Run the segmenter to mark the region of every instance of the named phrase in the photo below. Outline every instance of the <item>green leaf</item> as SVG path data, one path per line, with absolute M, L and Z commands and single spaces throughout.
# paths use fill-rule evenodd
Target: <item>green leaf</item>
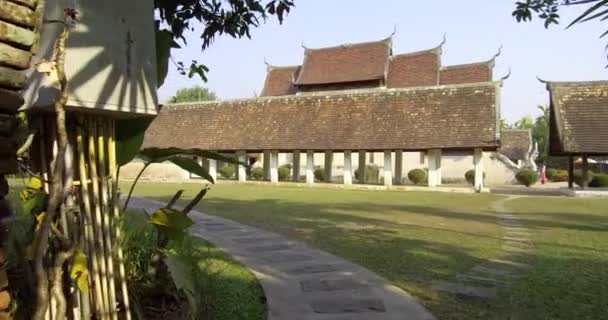
M 88 279 L 88 273 L 89 275 L 87 260 L 87 256 L 80 250 L 76 252 L 72 266 L 70 270 L 70 274 L 71 278 L 75 280 L 79 289 L 84 293 L 88 293 L 89 288 Z
M 173 157 L 167 160 L 192 174 L 198 175 L 203 178 L 212 183 L 215 183 L 213 177 L 209 174 L 208 169 L 198 164 L 198 162 L 190 158 L 186 158 L 177 156 L 178 157 Z
M 186 215 L 174 209 L 160 208 L 153 213 L 149 220 L 149 223 L 159 226 L 178 231 L 184 231 L 195 223 Z
M 23 211 L 27 213 L 33 214 L 37 214 L 45 209 L 46 207 L 47 194 L 43 191 L 37 191 L 30 194 L 27 199 L 23 200 Z
M 224 156 L 216 152 L 209 151 L 197 149 L 185 149 L 175 148 L 148 148 L 144 149 L 139 152 L 139 157 L 148 162 L 161 162 L 169 160 L 172 157 L 182 155 L 186 155 L 202 157 L 221 161 L 234 164 L 240 164 L 246 166 L 250 166 L 246 163 L 243 163 L 238 161 L 236 157 L 232 157 Z
M 116 160 L 118 165 L 122 166 L 128 163 L 136 157 L 143 142 L 146 130 L 154 118 L 150 117 L 140 117 L 136 118 L 116 120 Z
M 171 49 L 174 43 L 173 36 L 171 32 L 165 29 L 166 30 L 156 30 L 156 49 L 157 71 L 157 88 L 161 87 L 167 75 Z
M 167 253 L 166 257 L 163 260 L 177 289 L 183 291 L 187 298 L 191 309 L 191 314 L 198 314 L 198 302 L 196 298 L 195 282 L 200 280 L 195 278 L 193 270 L 196 266 L 191 263 L 192 262 L 174 253 Z
M 602 7 L 608 5 L 608 0 L 602 0 L 597 3 L 589 8 L 581 15 L 571 22 L 567 27 L 568 28 L 572 27 L 575 24 L 582 21 L 586 18 L 591 14 L 595 12 Z M 590 1 L 588 2 L 592 2 L 594 1 Z

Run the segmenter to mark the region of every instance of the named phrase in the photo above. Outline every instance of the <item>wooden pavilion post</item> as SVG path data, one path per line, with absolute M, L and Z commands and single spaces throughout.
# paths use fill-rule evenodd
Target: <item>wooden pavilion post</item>
M 570 154 L 568 158 L 568 187 L 569 189 L 573 189 L 574 185 L 574 156 Z

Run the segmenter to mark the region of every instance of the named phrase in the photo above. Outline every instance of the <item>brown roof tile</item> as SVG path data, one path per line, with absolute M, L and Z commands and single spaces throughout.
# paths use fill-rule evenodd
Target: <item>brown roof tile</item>
M 316 49 L 306 49 L 304 61 L 302 68 L 296 82 L 297 85 L 305 85 L 339 83 L 370 80 L 384 79 L 386 75 L 389 58 L 391 53 L 392 43 L 390 38 L 385 40 L 372 42 L 353 44 L 349 44 L 326 48 Z
M 569 154 L 578 154 L 603 155 L 608 154 L 608 81 L 596 81 L 594 82 L 550 82 L 547 86 L 551 96 L 550 151 L 552 155 Z
M 262 91 L 261 96 L 276 96 L 296 94 L 297 90 L 293 83 L 294 79 L 296 78 L 300 69 L 300 66 L 281 67 L 269 66 L 268 69 L 264 87 Z
M 441 69 L 440 74 L 440 84 L 445 85 L 455 84 L 472 83 L 493 81 L 492 80 L 493 60 L 484 62 L 460 65 L 448 66 Z
M 531 132 L 529 129 L 501 129 L 501 146 L 497 151 L 511 159 L 516 160 L 525 160 L 528 152 L 532 143 Z
M 406 89 L 362 90 L 355 92 L 290 96 L 249 99 L 166 106 L 152 124 L 146 134 L 144 147 L 177 147 L 224 151 L 245 150 L 381 150 L 386 149 L 423 150 L 432 148 L 463 149 L 478 147 L 494 150 L 498 147 L 496 107 L 499 85 L 495 83 L 480 83 L 473 85 L 465 85 Z
M 438 84 L 441 51 L 438 48 L 421 52 L 398 55 L 392 57 L 390 61 L 387 83 L 387 88 L 403 88 L 421 86 L 430 86 Z

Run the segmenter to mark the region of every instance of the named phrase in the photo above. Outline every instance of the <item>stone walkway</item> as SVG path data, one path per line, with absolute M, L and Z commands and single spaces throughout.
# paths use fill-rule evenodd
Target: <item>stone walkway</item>
M 493 203 L 492 209 L 497 213 L 498 223 L 501 227 L 502 233 L 501 255 L 499 259 L 488 260 L 465 273 L 458 276 L 455 281 L 437 281 L 432 284 L 436 290 L 448 292 L 460 296 L 489 299 L 495 298 L 499 289 L 503 287 L 508 286 L 513 279 L 521 275 L 530 266 L 524 262 L 532 247 L 532 243 L 530 240 L 530 231 L 515 215 L 508 213 L 503 203 L 519 197 L 515 196 L 510 196 Z
M 331 254 L 309 247 L 302 243 L 289 240 L 279 235 L 224 219 L 194 211 L 189 214 L 196 222 L 191 232 L 213 243 L 252 270 L 258 279 L 266 295 L 269 320 L 380 320 L 435 319 L 431 314 L 406 292 L 392 285 L 386 280 L 366 269 Z M 131 198 L 130 208 L 143 208 L 151 212 L 165 204 L 156 201 L 139 198 Z

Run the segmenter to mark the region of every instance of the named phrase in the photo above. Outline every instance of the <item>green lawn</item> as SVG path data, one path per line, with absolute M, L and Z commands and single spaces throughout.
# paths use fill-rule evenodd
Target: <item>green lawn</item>
M 391 191 L 365 191 L 221 184 L 213 187 L 198 209 L 205 212 L 259 227 L 300 240 L 360 264 L 378 273 L 414 295 L 440 319 L 555 319 L 598 319 L 608 314 L 608 273 L 608 200 L 530 198 L 514 200 L 509 205 L 527 221 L 534 230 L 539 244 L 533 269 L 511 289 L 501 292 L 501 298 L 488 302 L 453 297 L 433 290 L 430 286 L 432 280 L 449 280 L 486 259 L 498 257 L 502 234 L 490 205 L 503 197 L 489 194 L 461 194 Z M 162 200 L 168 200 L 177 189 L 185 189 L 184 198 L 191 198 L 201 186 L 194 184 L 155 184 L 143 183 L 137 187 L 136 194 Z

